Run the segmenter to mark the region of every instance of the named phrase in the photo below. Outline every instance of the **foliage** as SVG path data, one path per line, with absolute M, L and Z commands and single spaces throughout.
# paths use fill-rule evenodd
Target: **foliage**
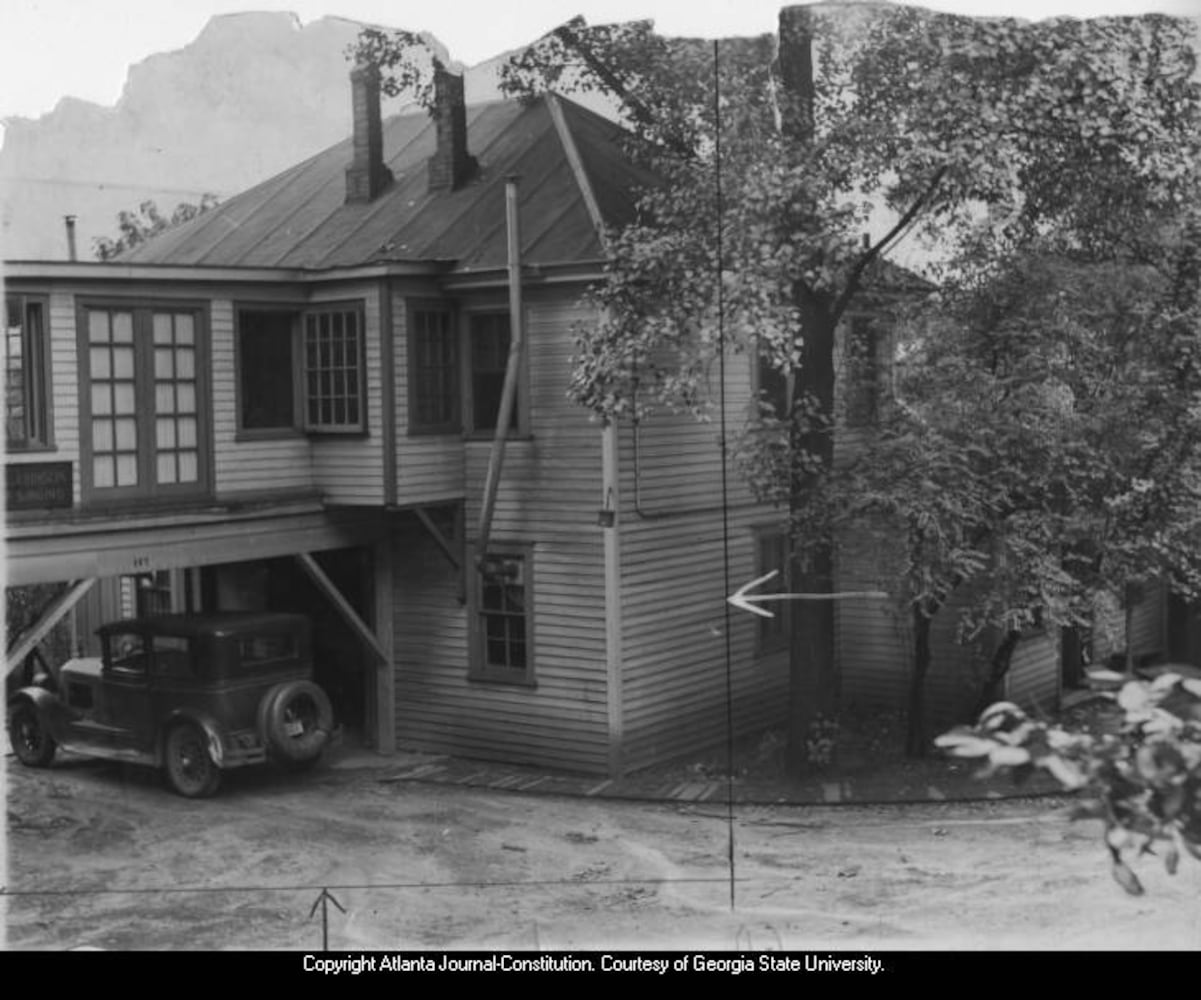
M 969 635 L 993 626 L 1010 638 L 1035 622 L 1085 621 L 1096 593 L 1166 571 L 1186 594 L 1197 589 L 1197 331 L 1196 274 L 1200 105 L 1188 22 L 1160 16 L 1044 21 L 985 20 L 875 5 L 784 9 L 778 51 L 772 36 L 709 43 L 659 36 L 648 21 L 593 27 L 576 17 L 512 58 L 501 74 L 505 90 L 528 99 L 548 89 L 605 91 L 629 128 L 627 154 L 660 179 L 641 195 L 633 222 L 608 233 L 605 280 L 592 293 L 602 321 L 580 328 L 570 396 L 605 420 L 644 420 L 663 408 L 713 417 L 713 373 L 719 349 L 761 356 L 789 387 L 782 407 L 760 401 L 736 445 L 736 459 L 758 496 L 790 509 L 797 580 L 808 590 L 829 586 L 829 551 L 837 532 L 884 520 L 905 551 L 896 590 L 913 611 L 916 661 L 929 660 L 929 622 L 966 583 L 981 583 L 963 626 Z M 834 333 L 849 315 L 868 312 L 904 324 L 898 404 L 882 414 L 876 438 L 857 454 L 835 457 Z M 935 240 L 940 293 L 926 298 L 884 261 L 886 253 L 911 233 Z M 816 670 L 797 659 L 823 647 L 815 640 L 793 644 L 792 697 Z M 833 626 L 801 604 L 793 626 L 810 637 Z M 808 723 L 790 729 L 793 744 L 803 744 Z
M 383 30 L 376 28 L 364 28 L 354 43 L 345 50 L 345 56 L 359 66 L 374 66 L 381 73 L 381 91 L 391 98 L 406 93 L 425 109 L 431 109 L 434 101 L 433 69 L 441 63 L 428 42 L 419 34 L 402 29 Z
M 122 253 L 173 227 L 191 220 L 213 208 L 220 202 L 216 194 L 205 193 L 199 203 L 183 202 L 177 205 L 169 217 L 162 216 L 154 200 L 143 201 L 136 211 L 123 210 L 118 215 L 118 229 L 121 235 L 115 239 L 104 237 L 94 239 L 94 252 L 99 261 L 109 261 L 115 259 Z
M 1110 680 L 1124 683 L 1113 698 L 1122 720 L 1112 732 L 1076 731 L 1030 718 L 1015 705 L 1004 701 L 988 708 L 975 727 L 962 727 L 939 737 L 935 743 L 953 756 L 982 760 L 986 775 L 1009 771 L 1019 780 L 1037 768 L 1047 771 L 1065 788 L 1081 795 L 1072 817 L 1099 819 L 1104 823 L 1104 841 L 1111 858 L 1113 876 L 1128 893 L 1139 896 L 1145 890 L 1128 861 L 1161 851 L 1166 871 L 1175 874 L 1182 851 L 1201 861 L 1201 681 L 1166 668 L 1153 681 L 1125 680 L 1124 675 L 1110 674 Z

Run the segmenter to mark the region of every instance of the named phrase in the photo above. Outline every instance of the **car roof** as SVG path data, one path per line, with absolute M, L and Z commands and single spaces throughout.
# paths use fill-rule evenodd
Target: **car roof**
M 268 631 L 289 631 L 309 628 L 308 618 L 300 614 L 277 612 L 212 612 L 146 616 L 107 623 L 96 630 L 100 634 L 129 631 L 139 631 L 154 634 L 186 637 L 207 636 L 223 636 Z

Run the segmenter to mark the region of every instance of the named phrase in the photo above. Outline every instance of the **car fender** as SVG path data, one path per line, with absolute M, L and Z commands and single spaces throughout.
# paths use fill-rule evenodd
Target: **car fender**
M 174 724 L 183 721 L 194 723 L 203 729 L 208 739 L 210 757 L 219 768 L 224 766 L 224 729 L 211 714 L 188 709 L 177 709 L 166 716 L 160 729 L 156 750 L 159 764 L 165 759 L 165 749 L 166 735 Z
M 64 742 L 69 723 L 79 716 L 70 709 L 66 705 L 55 693 L 39 686 L 28 686 L 18 690 L 8 698 L 7 704 L 10 709 L 18 703 L 25 702 L 32 704 L 49 733 L 57 742 Z

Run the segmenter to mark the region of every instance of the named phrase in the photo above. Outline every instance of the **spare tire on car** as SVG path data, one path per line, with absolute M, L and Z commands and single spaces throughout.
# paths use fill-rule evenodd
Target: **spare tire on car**
M 277 685 L 265 695 L 260 707 L 260 729 L 264 741 L 272 755 L 286 762 L 295 763 L 309 762 L 318 758 L 327 743 L 333 727 L 333 710 L 328 697 L 318 685 L 308 680 L 297 680 Z

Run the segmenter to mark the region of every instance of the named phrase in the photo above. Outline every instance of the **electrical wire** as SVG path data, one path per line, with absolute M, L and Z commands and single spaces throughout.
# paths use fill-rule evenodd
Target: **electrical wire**
M 722 236 L 723 216 L 721 173 L 721 123 L 719 61 L 719 40 L 713 39 L 713 86 L 715 142 L 714 151 L 716 250 L 716 281 L 718 337 L 722 519 L 723 565 L 723 595 L 731 593 L 729 509 L 728 494 L 728 445 L 727 436 L 724 304 L 724 291 L 722 282 L 723 246 Z M 730 910 L 736 910 L 736 868 L 734 808 L 734 746 L 731 617 L 731 607 L 728 601 L 723 601 L 724 621 L 727 753 L 727 838 Z

